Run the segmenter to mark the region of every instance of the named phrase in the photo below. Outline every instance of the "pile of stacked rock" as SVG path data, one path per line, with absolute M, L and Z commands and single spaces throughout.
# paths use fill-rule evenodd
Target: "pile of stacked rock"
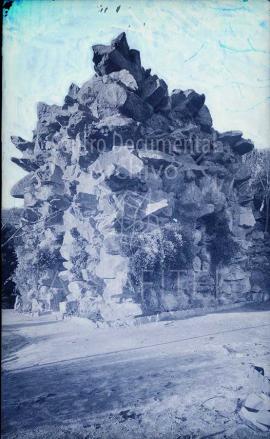
M 246 301 L 250 292 L 250 273 L 247 267 L 247 251 L 250 245 L 248 237 L 255 223 L 252 211 L 252 197 L 246 184 L 251 174 L 241 158 L 254 148 L 252 142 L 243 138 L 240 131 L 219 133 L 212 126 L 212 119 L 204 95 L 192 90 L 174 90 L 170 96 L 166 83 L 141 65 L 139 51 L 129 48 L 124 32 L 108 45 L 93 45 L 95 75 L 80 87 L 72 83 L 62 106 L 39 103 L 37 107 L 37 125 L 31 142 L 18 137 L 12 137 L 12 142 L 22 153 L 22 157 L 11 159 L 29 174 L 13 187 L 12 196 L 25 199 L 22 224 L 24 232 L 17 243 L 21 255 L 27 256 L 27 238 L 36 233 L 36 248 L 55 252 L 52 266 L 38 262 L 39 274 L 35 291 L 31 290 L 25 300 L 34 295 L 41 297 L 46 291 L 68 300 L 77 300 L 83 313 L 105 320 L 125 319 L 140 314 Z M 175 287 L 175 275 L 167 269 L 164 282 L 149 282 L 138 285 L 132 281 L 132 243 L 136 236 L 157 231 L 169 225 L 185 230 L 192 247 L 192 259 L 187 265 L 173 263 L 174 272 L 179 270 L 180 276 Z M 222 253 L 233 243 L 232 257 L 222 260 Z M 17 277 L 17 288 L 23 288 Z M 217 258 L 220 244 L 221 256 Z M 124 251 L 128 244 L 130 252 Z

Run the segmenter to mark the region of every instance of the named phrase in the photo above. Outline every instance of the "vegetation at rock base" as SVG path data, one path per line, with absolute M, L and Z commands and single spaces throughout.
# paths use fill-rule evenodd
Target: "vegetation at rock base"
M 56 246 L 54 246 L 52 242 L 44 237 L 44 228 L 41 223 L 37 223 L 24 229 L 19 238 L 20 242 L 16 247 L 17 261 L 17 267 L 13 276 L 13 279 L 16 284 L 25 304 L 29 304 L 29 301 L 34 297 L 38 297 L 42 278 L 44 278 L 49 271 L 54 271 L 58 268 L 60 254 L 59 253 Z
M 74 274 L 74 278 L 77 280 L 83 280 L 82 275 L 82 270 L 86 269 L 88 260 L 88 254 L 85 250 L 85 245 L 87 245 L 87 241 L 80 236 L 77 236 L 77 239 L 73 246 L 72 252 L 71 259 L 70 259 L 73 265 L 71 272 Z
M 2 245 L 1 260 L 2 274 L 1 281 L 2 303 L 2 308 L 8 308 L 13 307 L 15 299 L 16 293 L 16 286 L 14 281 L 12 277 L 17 265 L 16 246 L 14 238 L 16 236 L 20 222 L 22 214 L 22 209 L 18 208 L 12 208 L 10 209 L 2 209 L 1 216 L 1 241 Z
M 10 224 L 2 224 L 2 231 L 1 235 L 2 241 L 5 244 L 2 249 L 1 255 L 2 275 L 1 280 L 2 304 L 2 308 L 9 308 L 14 305 L 15 297 L 15 284 L 12 279 L 12 275 L 16 267 L 17 263 L 16 253 L 14 245 L 13 239 L 10 239 L 15 232 L 16 232 L 16 228 Z
M 263 216 L 264 228 L 264 232 L 270 232 L 270 149 L 261 149 L 263 150 L 254 149 L 251 153 L 247 154 L 246 163 L 249 167 L 251 172 L 251 178 L 249 184 L 252 189 L 254 193 L 254 199 L 255 209 L 259 210 Z
M 160 281 L 162 273 L 166 275 L 174 271 L 188 269 L 191 267 L 195 251 L 195 247 L 193 242 L 191 229 L 181 227 L 178 223 L 169 223 L 165 225 L 150 231 L 146 231 L 141 233 L 136 233 L 132 240 L 132 245 L 125 245 L 123 249 L 124 253 L 130 257 L 129 261 L 130 277 L 131 282 L 134 289 L 137 293 L 141 290 L 143 282 L 146 276 L 154 282 L 159 290 L 160 286 Z

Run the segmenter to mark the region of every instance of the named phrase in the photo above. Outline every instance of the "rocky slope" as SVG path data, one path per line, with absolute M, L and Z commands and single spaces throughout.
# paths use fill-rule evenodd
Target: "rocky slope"
M 16 278 L 17 284 L 23 295 L 25 303 L 35 296 L 42 298 L 52 291 L 56 300 L 78 300 L 80 313 L 94 319 L 123 320 L 139 314 L 245 301 L 252 298 L 247 252 L 250 246 L 250 233 L 255 223 L 252 208 L 252 196 L 246 184 L 251 174 L 241 158 L 255 147 L 252 142 L 243 138 L 240 131 L 219 133 L 212 126 L 212 119 L 204 97 L 193 90 L 174 90 L 170 96 L 166 82 L 141 66 L 139 51 L 130 48 L 123 32 L 107 46 L 93 45 L 93 61 L 96 74 L 80 87 L 72 83 L 62 106 L 37 103 L 37 125 L 30 142 L 18 137 L 12 137 L 12 142 L 22 153 L 22 158 L 13 158 L 14 162 L 27 171 L 28 175 L 13 187 L 12 196 L 24 199 L 23 234 L 17 241 L 19 261 Z

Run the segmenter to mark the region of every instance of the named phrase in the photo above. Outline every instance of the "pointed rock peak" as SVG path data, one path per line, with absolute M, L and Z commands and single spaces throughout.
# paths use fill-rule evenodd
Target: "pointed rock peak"
M 141 82 L 143 78 L 143 71 L 141 67 L 140 56 L 139 52 L 136 50 L 130 50 L 127 41 L 125 32 L 123 32 L 114 39 L 112 41 L 110 45 L 96 45 L 92 46 L 93 52 L 93 58 L 94 66 L 95 70 L 99 76 L 107 75 L 113 72 L 119 71 L 124 69 L 129 71 L 133 76 L 137 82 Z
M 24 139 L 18 136 L 11 136 L 10 139 L 11 137 L 11 142 L 16 146 L 21 143 L 27 142 Z
M 38 165 L 36 163 L 29 159 L 13 157 L 12 156 L 11 161 L 16 164 L 20 167 L 27 172 L 36 171 L 34 170 L 38 169 Z
M 125 32 L 120 33 L 115 39 L 112 40 L 111 45 L 113 47 L 117 49 L 127 58 L 128 58 L 129 54 L 129 47 L 127 41 Z
M 37 115 L 39 120 L 47 113 L 49 109 L 49 105 L 43 102 L 38 102 L 37 105 Z
M 67 95 L 68 95 L 73 98 L 76 98 L 77 95 L 80 89 L 80 88 L 77 84 L 73 83 L 71 83 L 71 85 L 69 87 Z
M 24 177 L 12 187 L 10 194 L 15 198 L 19 198 L 23 199 L 24 198 L 24 194 L 26 191 L 31 185 L 34 174 L 33 173 L 33 172 Z
M 77 96 L 80 90 L 80 88 L 77 84 L 73 83 L 70 84 L 72 85 L 70 85 L 66 96 L 65 97 L 64 102 L 66 106 L 71 106 L 76 102 Z
M 70 87 L 69 85 L 68 93 L 71 93 L 75 91 L 76 92 L 78 92 L 80 88 L 77 84 L 73 83 L 71 83 Z
M 33 150 L 34 146 L 34 143 L 27 141 L 22 138 L 18 136 L 11 136 L 11 141 L 15 146 L 18 149 L 22 152 L 26 151 L 27 150 Z
M 61 111 L 61 107 L 55 104 L 51 105 L 48 104 L 43 102 L 38 102 L 37 107 L 37 116 L 39 121 L 46 121 L 55 115 L 60 111 Z

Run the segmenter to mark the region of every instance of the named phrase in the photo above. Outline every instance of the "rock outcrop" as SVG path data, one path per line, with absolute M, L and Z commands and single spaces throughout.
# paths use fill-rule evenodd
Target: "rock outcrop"
M 247 257 L 254 220 L 251 205 L 252 198 L 243 193 L 243 185 L 250 177 L 242 162 L 242 156 L 253 149 L 252 141 L 243 139 L 241 131 L 217 132 L 212 126 L 212 117 L 205 103 L 205 96 L 193 90 L 174 90 L 170 96 L 165 81 L 141 66 L 140 53 L 130 48 L 123 32 L 109 46 L 93 45 L 93 61 L 96 74 L 80 87 L 72 83 L 62 106 L 39 103 L 37 109 L 37 124 L 32 141 L 27 141 L 19 137 L 12 137 L 12 141 L 24 156 L 12 160 L 30 173 L 12 191 L 14 197 L 24 197 L 25 208 L 22 221 L 25 233 L 19 238 L 20 274 L 24 271 L 23 258 L 33 258 L 33 270 L 39 269 L 35 284 L 30 285 L 23 299 L 27 301 L 34 296 L 42 298 L 49 290 L 63 299 L 78 301 L 81 314 L 94 319 L 111 320 L 123 320 L 143 314 L 245 301 L 251 296 L 251 285 Z M 17 287 L 25 290 L 25 286 L 17 275 Z M 35 243 L 34 247 L 29 244 L 30 237 Z

